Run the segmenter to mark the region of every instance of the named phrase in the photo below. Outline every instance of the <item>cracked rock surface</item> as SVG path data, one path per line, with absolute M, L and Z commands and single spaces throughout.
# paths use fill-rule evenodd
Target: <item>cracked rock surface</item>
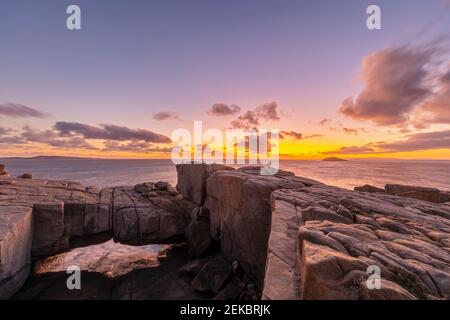
M 312 186 L 295 190 L 278 190 L 272 194 L 272 226 L 268 247 L 268 255 L 263 298 L 268 299 L 288 298 L 293 299 L 450 299 L 450 207 L 444 205 L 379 193 L 373 194 L 356 192 L 328 186 Z M 368 269 L 371 265 L 380 268 L 381 284 L 380 289 L 369 289 L 367 282 L 369 276 Z

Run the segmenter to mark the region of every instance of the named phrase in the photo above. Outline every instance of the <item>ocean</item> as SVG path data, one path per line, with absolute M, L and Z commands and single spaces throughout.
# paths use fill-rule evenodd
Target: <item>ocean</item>
M 297 175 L 314 179 L 324 183 L 349 189 L 366 184 L 382 187 L 388 183 L 392 183 L 432 187 L 450 191 L 450 161 L 400 160 L 352 160 L 344 162 L 336 162 L 293 160 L 283 160 L 279 163 L 281 168 L 293 172 Z M 15 176 L 25 173 L 32 173 L 35 178 L 77 181 L 87 186 L 105 187 L 121 185 L 134 185 L 142 182 L 157 181 L 166 181 L 174 185 L 176 184 L 176 169 L 170 160 L 113 160 L 91 159 L 0 159 L 0 163 L 5 164 L 8 172 Z

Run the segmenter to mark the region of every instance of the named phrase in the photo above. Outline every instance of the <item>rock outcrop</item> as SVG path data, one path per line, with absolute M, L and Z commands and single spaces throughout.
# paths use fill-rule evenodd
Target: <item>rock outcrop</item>
M 7 298 L 21 287 L 28 275 L 31 261 L 62 253 L 78 247 L 102 243 L 112 238 L 117 242 L 134 245 L 165 243 L 175 243 L 185 239 L 185 230 L 190 221 L 190 215 L 195 205 L 181 197 L 172 186 L 166 183 L 151 183 L 130 187 L 120 187 L 101 189 L 85 187 L 77 183 L 62 181 L 51 181 L 35 179 L 9 178 L 0 178 L 0 298 Z
M 114 241 L 126 244 L 135 245 L 139 245 L 159 243 L 174 243 L 184 238 L 186 228 L 190 220 L 190 215 L 195 206 L 193 203 L 178 197 L 171 191 L 166 188 L 158 189 L 154 186 L 150 187 L 147 191 L 143 191 L 141 186 L 137 189 L 133 187 L 117 187 L 112 190 L 111 212 L 113 229 L 112 229 Z
M 176 166 L 177 174 L 177 189 L 183 196 L 187 200 L 191 201 L 200 206 L 204 203 L 206 196 L 206 182 L 210 175 L 216 171 L 223 170 L 233 171 L 234 169 L 228 166 L 216 164 L 209 165 L 202 163 L 196 163 L 194 164 L 180 164 Z
M 387 184 L 385 187 L 386 192 L 390 194 L 394 195 L 422 200 L 431 202 L 436 203 L 441 203 L 450 202 L 450 192 L 444 192 L 434 188 L 421 187 L 415 186 L 409 186 L 394 184 Z
M 384 189 L 380 188 L 370 185 L 367 184 L 359 187 L 355 187 L 354 189 L 355 191 L 364 192 L 373 193 L 378 192 L 385 193 L 386 191 Z
M 220 241 L 222 254 L 230 261 L 238 260 L 244 271 L 254 275 L 259 280 L 258 284 L 261 288 L 264 273 L 267 249 L 267 243 L 271 227 L 271 214 L 270 197 L 272 192 L 278 189 L 285 188 L 296 189 L 321 183 L 316 181 L 296 176 L 289 172 L 280 170 L 275 176 L 260 176 L 260 167 L 247 167 L 232 171 L 217 171 L 210 176 L 207 181 L 207 197 L 205 203 L 211 214 L 211 235 L 216 241 Z
M 84 271 L 100 273 L 110 278 L 114 278 L 125 275 L 131 271 L 152 267 L 156 267 L 159 265 L 158 256 L 159 248 L 152 248 L 157 246 L 131 246 L 119 244 L 109 241 L 104 243 L 87 247 L 78 248 L 74 249 L 69 252 L 45 258 L 36 263 L 33 273 L 35 275 L 41 275 L 52 272 L 66 272 L 67 266 L 75 265 Z
M 18 290 L 19 290 L 29 275 L 31 263 L 32 227 L 33 227 L 32 210 L 30 206 L 16 206 L 0 203 L 0 300 L 8 298 Z
M 416 200 L 378 193 L 364 194 L 328 186 L 312 186 L 296 190 L 280 190 L 272 193 L 272 227 L 268 248 L 268 255 L 263 298 L 269 299 L 450 299 L 450 208 L 444 206 Z M 380 272 L 381 287 L 373 289 L 366 281 L 373 281 L 369 277 L 377 267 Z M 304 214 L 312 210 L 329 213 L 315 216 Z M 342 221 L 328 218 L 334 215 L 346 218 Z
M 201 207 L 197 207 L 192 212 L 192 220 L 189 224 L 186 230 L 186 236 L 188 243 L 189 255 L 194 258 L 199 258 L 207 255 L 212 247 L 213 245 L 213 241 L 210 235 L 210 213 L 208 209 Z
M 373 193 L 377 192 L 386 193 L 397 196 L 411 198 L 430 202 L 435 203 L 443 203 L 450 202 L 450 192 L 442 191 L 438 189 L 434 188 L 415 186 L 404 185 L 396 184 L 387 184 L 384 189 L 383 189 L 369 185 L 365 185 L 360 187 L 355 187 L 353 190 L 363 192 Z
M 4 176 L 8 174 L 5 168 L 5 165 L 1 164 L 0 165 L 0 176 Z
M 2 177 L 0 181 L 0 299 L 9 298 L 21 287 L 28 276 L 33 261 L 88 245 L 102 243 L 111 239 L 124 244 L 137 245 L 187 242 L 187 247 L 181 251 L 183 258 L 165 266 L 173 283 L 173 267 L 186 280 L 176 297 L 185 297 L 195 291 L 193 296 L 220 299 L 368 299 L 450 299 L 450 207 L 446 192 L 428 188 L 388 185 L 384 190 L 367 185 L 355 191 L 333 187 L 280 170 L 275 176 L 260 176 L 260 167 L 246 167 L 235 170 L 225 166 L 177 165 L 178 179 L 177 190 L 165 182 L 145 183 L 134 186 L 97 189 L 70 182 Z M 113 296 L 135 298 L 155 297 L 156 291 L 139 288 L 139 293 L 132 294 L 129 288 L 136 281 L 128 279 Z M 154 271 L 155 282 L 163 276 L 158 271 Z M 98 270 L 87 270 L 98 272 L 106 268 L 100 262 Z M 162 290 L 165 296 L 171 296 L 169 290 Z M 164 255 L 160 255 L 158 260 L 164 261 Z

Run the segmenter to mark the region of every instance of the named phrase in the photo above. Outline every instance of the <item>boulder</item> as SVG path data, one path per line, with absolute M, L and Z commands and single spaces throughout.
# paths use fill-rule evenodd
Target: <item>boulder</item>
M 156 182 L 154 186 L 156 190 L 161 191 L 167 191 L 170 185 L 168 182 L 167 182 L 160 181 Z
M 274 176 L 260 176 L 260 167 L 245 167 L 234 171 L 217 171 L 210 176 L 207 181 L 207 197 L 205 203 L 211 214 L 211 235 L 213 239 L 220 241 L 222 254 L 230 261 L 237 260 L 245 272 L 254 275 L 258 280 L 258 287 L 262 288 L 267 251 L 267 246 L 271 224 L 271 204 L 270 200 L 272 191 L 283 188 L 302 188 L 309 185 L 321 183 L 316 181 L 295 176 L 289 172 L 281 170 Z
M 5 165 L 1 164 L 0 165 L 0 176 L 3 176 L 8 174 L 5 168 Z
M 194 209 L 192 213 L 192 220 L 186 229 L 186 235 L 188 246 L 188 252 L 190 256 L 194 258 L 198 258 L 204 256 L 208 254 L 212 245 L 212 239 L 210 235 L 210 213 L 208 209 L 200 207 Z
M 0 300 L 7 299 L 13 295 L 16 291 L 20 289 L 29 275 L 31 262 L 31 250 L 33 229 L 32 209 L 30 206 L 5 204 L 0 202 Z
M 435 188 L 422 187 L 418 186 L 410 186 L 394 184 L 387 184 L 385 187 L 386 192 L 390 194 L 405 197 L 436 203 L 444 203 L 450 201 L 450 192 L 445 192 Z
M 70 250 L 69 236 L 65 233 L 64 212 L 64 203 L 60 202 L 51 202 L 47 203 L 38 203 L 33 206 L 34 226 L 32 252 L 33 259 L 37 259 L 61 253 Z
M 395 196 L 384 193 L 363 193 L 322 185 L 315 185 L 310 187 L 293 190 L 278 190 L 272 193 L 272 223 L 270 235 L 263 293 L 263 299 L 437 299 L 450 299 L 450 254 L 449 250 L 450 208 L 444 205 L 429 203 L 414 199 Z M 354 218 L 351 223 L 335 220 L 333 215 L 330 220 L 326 215 L 310 215 L 311 206 L 337 213 L 343 206 Z M 381 288 L 368 287 L 374 268 L 379 270 Z M 305 213 L 309 216 L 305 220 Z
M 359 187 L 355 187 L 354 189 L 355 191 L 364 192 L 373 193 L 378 192 L 385 193 L 386 191 L 384 189 L 373 186 L 367 184 Z
M 182 275 L 186 275 L 188 276 L 195 277 L 203 267 L 211 258 L 211 255 L 207 257 L 198 259 L 191 260 L 180 268 L 179 267 L 178 273 Z
M 32 179 L 33 177 L 31 173 L 25 173 L 19 176 L 18 177 L 18 178 L 27 179 Z
M 75 248 L 102 243 L 113 238 L 117 242 L 136 245 L 179 242 L 185 240 L 185 230 L 191 219 L 190 215 L 196 205 L 184 199 L 167 183 L 148 183 L 133 187 L 120 187 L 100 189 L 83 186 L 74 182 L 2 177 L 0 185 L 0 297 L 8 298 L 18 290 L 28 276 L 31 259 L 39 259 L 65 252 Z M 209 225 L 203 234 L 209 234 Z
M 192 281 L 192 286 L 195 290 L 200 291 L 208 291 L 217 294 L 227 280 L 231 273 L 231 268 L 229 263 L 220 255 L 218 255 L 207 262 Z
M 200 206 L 203 205 L 206 195 L 206 180 L 212 173 L 221 170 L 226 170 L 230 171 L 235 170 L 231 167 L 217 164 L 208 165 L 203 163 L 197 163 L 193 164 L 180 164 L 176 166 L 177 174 L 177 190 L 182 194 L 184 198 Z
M 115 187 L 112 193 L 112 202 L 111 206 L 112 210 L 113 237 L 114 241 L 132 245 L 140 245 L 158 243 L 171 243 L 180 241 L 185 238 L 185 231 L 190 221 L 190 215 L 195 206 L 193 203 L 164 191 L 162 192 L 156 192 L 142 193 L 142 190 L 136 190 L 136 187 Z
M 234 300 L 238 299 L 241 294 L 242 290 L 240 287 L 232 283 L 229 283 L 229 284 L 225 286 L 225 288 L 218 293 L 214 298 L 214 300 Z
M 71 251 L 46 258 L 37 262 L 33 272 L 34 275 L 42 275 L 51 272 L 66 272 L 67 266 L 76 265 L 83 271 L 100 273 L 110 278 L 114 278 L 125 275 L 134 270 L 155 267 L 159 265 L 157 257 L 158 250 L 150 248 L 150 246 L 137 247 L 119 244 L 110 240 L 104 243 L 83 248 L 76 248 Z

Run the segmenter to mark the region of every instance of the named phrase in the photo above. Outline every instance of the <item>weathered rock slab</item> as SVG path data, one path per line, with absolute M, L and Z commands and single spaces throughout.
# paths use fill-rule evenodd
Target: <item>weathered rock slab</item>
M 289 172 L 281 170 L 274 176 L 260 176 L 260 167 L 245 167 L 234 171 L 217 171 L 210 176 L 207 181 L 207 197 L 204 205 L 211 211 L 211 235 L 213 239 L 220 241 L 222 254 L 230 261 L 238 260 L 245 272 L 252 274 L 258 279 L 258 285 L 261 289 L 264 276 L 267 252 L 267 244 L 271 227 L 272 217 L 270 196 L 273 191 L 283 188 L 289 188 L 296 189 L 321 183 L 309 179 L 295 176 Z
M 233 168 L 228 166 L 217 164 L 208 165 L 203 163 L 196 163 L 194 164 L 180 164 L 176 166 L 177 172 L 177 190 L 182 194 L 184 198 L 200 206 L 203 205 L 206 195 L 206 181 L 211 174 L 220 170 L 226 170 L 230 171 L 234 170 Z
M 279 190 L 272 193 L 273 212 L 263 298 L 269 299 L 450 299 L 450 208 L 444 205 L 379 193 L 361 193 L 328 186 L 315 185 L 310 187 L 293 190 Z M 326 210 L 351 218 L 352 223 L 345 223 L 332 219 L 328 220 L 321 217 L 305 218 L 305 213 L 311 212 L 311 207 L 315 207 L 317 211 Z M 374 288 L 368 284 L 375 269 L 380 271 L 380 288 Z M 292 292 L 292 288 L 297 288 L 295 293 L 287 297 L 286 292 Z M 298 272 L 298 277 L 292 276 L 290 272 Z M 297 237 L 296 246 L 292 242 L 293 237 Z
M 13 294 L 22 286 L 29 274 L 31 261 L 32 229 L 32 208 L 28 206 L 16 206 L 0 204 L 0 300 L 9 298 Z

